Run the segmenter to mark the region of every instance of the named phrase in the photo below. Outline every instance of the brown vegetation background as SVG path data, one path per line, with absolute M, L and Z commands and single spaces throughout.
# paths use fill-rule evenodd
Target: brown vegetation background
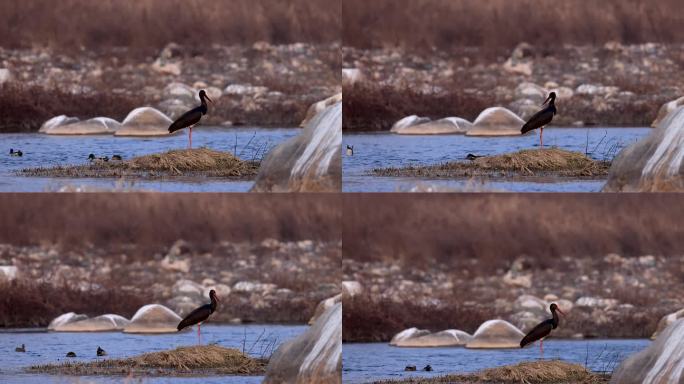
M 650 254 L 667 256 L 684 252 L 681 221 L 684 211 L 680 196 L 676 194 L 661 194 L 655 195 L 633 194 L 530 194 L 436 194 L 424 199 L 412 194 L 344 194 L 344 212 L 343 231 L 344 257 L 364 261 L 388 261 L 410 265 L 418 263 L 438 262 L 450 265 L 467 263 L 468 259 L 477 258 L 487 270 L 508 266 L 516 257 L 525 256 L 536 258 L 539 268 L 553 268 L 555 259 L 565 256 L 603 256 L 609 252 L 627 256 Z
M 440 297 L 441 305 L 427 310 L 419 294 L 406 293 L 403 299 L 380 298 L 368 292 L 344 300 L 343 339 L 348 342 L 388 341 L 399 331 L 412 326 L 435 331 L 456 326 L 468 332 L 474 332 L 484 321 L 501 316 L 491 298 L 503 289 L 515 289 L 507 284 L 491 285 L 480 282 L 505 273 L 516 259 L 523 259 L 534 269 L 538 288 L 551 278 L 570 285 L 577 279 L 575 260 L 601 260 L 611 252 L 626 258 L 647 255 L 661 256 L 672 261 L 657 271 L 667 288 L 652 287 L 640 289 L 625 285 L 612 286 L 610 297 L 635 305 L 635 312 L 628 320 L 597 325 L 583 311 L 571 312 L 568 322 L 578 329 L 604 338 L 650 337 L 662 316 L 680 308 L 677 304 L 662 304 L 682 287 L 671 284 L 684 276 L 684 271 L 676 261 L 684 252 L 681 218 L 684 213 L 681 196 L 674 194 L 548 194 L 432 194 L 427 198 L 414 194 L 344 194 L 343 247 L 344 273 L 350 275 L 362 265 L 364 274 L 371 276 L 376 268 L 397 269 L 395 280 L 407 279 L 420 283 L 433 281 L 433 288 L 438 289 L 434 274 L 444 273 L 453 277 L 453 297 Z M 600 262 L 594 265 L 600 275 L 609 275 L 616 265 Z M 662 293 L 654 300 L 654 291 Z M 480 303 L 475 305 L 466 303 L 473 300 Z
M 680 0 L 609 0 L 597 2 L 582 0 L 548 1 L 528 0 L 381 0 L 344 0 L 342 5 L 343 29 L 343 45 L 361 48 L 371 48 L 401 46 L 421 50 L 428 48 L 447 49 L 460 46 L 513 47 L 522 41 L 534 42 L 552 49 L 555 44 L 600 44 L 610 41 L 617 41 L 627 44 L 649 42 L 679 43 L 684 41 L 684 13 L 680 12 L 681 4 Z
M 130 193 L 42 194 L 1 194 L 0 199 L 0 210 L 3 214 L 3 219 L 0 223 L 0 243 L 8 243 L 16 245 L 50 243 L 76 247 L 86 245 L 136 244 L 138 248 L 151 247 L 165 247 L 179 239 L 198 244 L 224 241 L 239 242 L 259 242 L 270 237 L 282 241 L 308 240 L 323 241 L 339 241 L 341 234 L 340 224 L 341 218 L 340 201 L 335 195 L 327 194 L 166 194 Z
M 341 30 L 341 10 L 338 1 L 330 0 L 140 0 L 133 1 L 113 0 L 59 0 L 12 0 L 0 2 L 0 46 L 8 48 L 24 48 L 37 45 L 65 49 L 92 49 L 105 46 L 125 46 L 134 50 L 157 49 L 172 41 L 182 45 L 239 44 L 250 44 L 257 41 L 265 41 L 276 44 L 299 42 L 322 43 L 339 41 Z
M 104 252 L 116 258 L 118 252 L 132 256 L 128 260 L 132 263 L 145 263 L 180 239 L 192 244 L 193 250 L 211 252 L 220 241 L 258 243 L 268 238 L 284 241 L 310 240 L 340 243 L 341 200 L 332 194 L 186 194 L 111 193 L 65 194 L 45 194 L 0 194 L 0 209 L 4 217 L 0 225 L 0 244 L 23 245 L 53 245 L 62 254 Z M 0 278 L 0 327 L 19 327 L 44 326 L 57 315 L 72 311 L 93 316 L 106 312 L 130 317 L 143 305 L 153 301 L 152 291 L 135 292 L 119 289 L 130 282 L 128 276 L 115 276 L 110 279 L 93 282 L 93 289 L 86 290 L 71 281 L 56 286 L 51 283 L 21 279 L 6 281 Z M 247 317 L 259 315 L 255 320 L 268 322 L 307 321 L 317 302 L 297 302 L 250 312 L 227 299 L 229 307 Z M 293 288 L 314 284 L 315 279 L 295 281 L 291 273 L 272 271 L 279 286 Z

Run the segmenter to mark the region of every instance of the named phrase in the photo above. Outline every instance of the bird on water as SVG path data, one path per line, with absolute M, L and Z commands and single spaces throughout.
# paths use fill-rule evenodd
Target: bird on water
M 346 152 L 347 156 L 353 156 L 354 151 L 354 147 L 349 145 L 347 145 L 346 148 Z
M 179 331 L 186 327 L 196 324 L 198 325 L 198 345 L 201 345 L 201 323 L 207 320 L 211 314 L 215 312 L 217 308 L 219 300 L 214 289 L 209 292 L 209 297 L 211 301 L 209 304 L 206 304 L 194 310 L 189 314 L 179 323 L 177 327 L 178 331 Z
M 186 112 L 173 122 L 168 129 L 169 133 L 171 133 L 188 127 L 188 148 L 192 149 L 192 128 L 199 123 L 203 115 L 207 114 L 208 108 L 207 100 L 213 104 L 213 101 L 209 98 L 204 90 L 199 90 L 199 97 L 201 101 L 201 105 Z
M 539 128 L 540 130 L 540 147 L 543 148 L 543 128 L 550 123 L 557 112 L 555 105 L 556 93 L 552 91 L 542 105 L 542 106 L 546 105 L 546 107 L 533 115 L 523 126 L 521 129 L 521 135 L 529 131 Z
M 26 352 L 25 344 L 23 344 L 19 347 L 16 347 L 15 350 L 15 352 Z
M 21 150 L 17 150 L 15 151 L 12 147 L 9 152 L 10 156 L 21 157 L 23 156 L 23 152 Z
M 99 356 L 106 356 L 107 354 L 107 352 L 99 346 L 98 347 L 96 351 L 96 355 Z
M 552 318 L 546 320 L 540 323 L 531 330 L 520 342 L 520 347 L 522 348 L 535 341 L 540 340 L 540 352 L 543 359 L 543 340 L 550 335 L 552 330 L 557 328 L 559 324 L 559 317 L 557 312 L 563 315 L 565 315 L 555 303 L 550 304 L 550 310 L 552 314 Z

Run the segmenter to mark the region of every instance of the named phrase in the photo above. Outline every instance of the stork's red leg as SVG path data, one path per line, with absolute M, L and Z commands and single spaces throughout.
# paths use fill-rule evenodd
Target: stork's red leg
M 543 361 L 543 339 L 541 339 L 540 344 L 541 357 Z
M 188 149 L 192 149 L 192 127 L 193 126 L 189 127 L 189 140 Z
M 201 323 L 198 323 L 198 345 L 201 345 Z
M 540 147 L 543 148 L 543 127 L 541 127 L 540 130 Z

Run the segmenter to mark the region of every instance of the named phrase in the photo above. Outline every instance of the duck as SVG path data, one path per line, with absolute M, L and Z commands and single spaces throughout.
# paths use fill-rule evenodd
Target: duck
M 88 160 L 92 162 L 93 161 L 97 161 L 95 160 L 107 162 L 109 161 L 109 157 L 106 156 L 102 157 L 97 157 L 93 154 L 92 153 L 88 156 Z
M 423 371 L 429 371 L 427 372 L 433 371 L 433 367 L 432 369 L 431 365 L 427 364 L 429 365 L 426 365 L 423 369 Z
M 20 347 L 16 347 L 15 350 L 15 352 L 26 352 L 26 349 L 24 344 L 23 343 Z
M 122 156 L 120 155 L 115 155 L 117 154 L 113 155 L 112 154 L 111 160 L 114 161 L 122 161 Z
M 10 156 L 21 157 L 23 156 L 23 152 L 21 150 L 17 150 L 15 151 L 12 147 L 9 152 Z
M 353 146 L 347 145 L 346 148 L 346 152 L 347 156 L 353 156 L 353 152 L 354 150 Z
M 467 153 L 466 159 L 472 161 L 477 160 L 475 159 L 479 158 L 484 156 L 476 155 L 469 153 L 468 155 Z
M 96 352 L 97 356 L 106 356 L 107 354 L 107 352 L 99 346 L 98 347 Z
M 407 365 L 404 370 L 405 371 L 416 371 L 417 369 L 415 365 Z
M 71 351 L 67 353 L 66 356 L 67 357 L 77 357 L 76 353 L 72 351 Z

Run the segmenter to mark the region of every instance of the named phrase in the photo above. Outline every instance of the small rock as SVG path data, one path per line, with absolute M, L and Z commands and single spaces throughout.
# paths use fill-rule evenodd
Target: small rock
M 11 73 L 9 69 L 5 68 L 0 68 L 0 85 L 10 81 L 13 78 Z
M 0 266 L 0 281 L 4 280 L 9 281 L 16 279 L 18 271 L 17 267 L 15 266 Z

